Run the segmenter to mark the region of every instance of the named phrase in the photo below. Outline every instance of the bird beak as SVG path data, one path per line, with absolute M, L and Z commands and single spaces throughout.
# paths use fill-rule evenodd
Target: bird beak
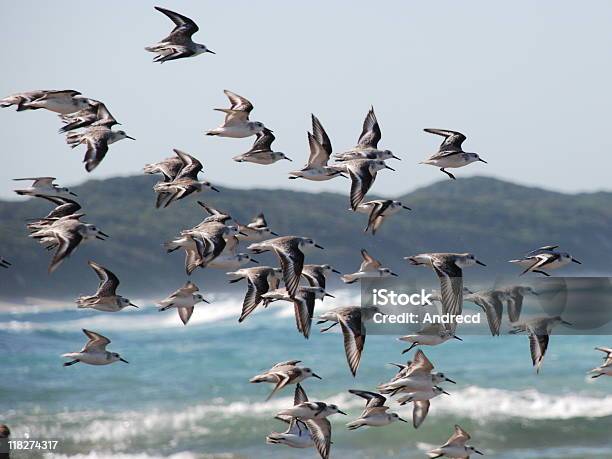
M 404 422 L 406 422 L 407 424 L 408 421 L 400 417 L 398 417 L 398 420 Z
M 340 410 L 338 410 L 338 413 L 345 415 L 346 415 L 348 414 Z
M 98 231 L 99 234 L 105 237 L 111 237 L 105 233 L 101 231 Z
M 488 162 L 480 158 L 479 157 L 478 161 L 488 164 Z
M 485 266 L 486 268 L 487 265 L 478 260 L 476 260 L 476 263 L 482 266 Z
M 212 188 L 210 189 L 216 192 L 220 192 L 221 191 L 217 188 L 213 186 L 209 187 Z
M 258 264 L 260 263 L 256 260 L 252 258 L 250 258 L 250 261 L 254 263 Z
M 211 304 L 209 301 L 203 298 L 202 297 L 202 301 L 207 304 Z
M 479 451 L 474 449 L 473 452 L 480 455 L 484 455 L 483 453 Z
M 561 323 L 568 326 L 573 326 L 573 324 L 564 320 L 562 320 Z
M 459 340 L 459 341 L 463 341 L 463 339 L 455 335 L 453 335 L 453 338 Z
M 412 210 L 410 207 L 402 205 L 402 208 L 409 210 Z
M 103 241 L 106 240 L 104 238 L 98 235 L 96 235 L 96 238 Z
M 342 274 L 341 272 L 333 268 L 330 270 L 334 273 L 338 274 Z
M 583 264 L 581 262 L 573 258 L 572 257 L 572 262 L 579 264 Z
M 207 49 L 206 51 L 207 53 L 216 54 L 214 51 Z
M 73 192 L 69 192 L 69 194 L 73 196 L 78 197 L 78 195 L 77 194 Z
M 397 171 L 391 167 L 386 165 L 385 168 L 393 171 Z
M 130 136 L 126 136 L 126 138 L 133 140 L 137 140 L 136 139 Z
M 399 277 L 399 275 L 393 272 L 390 273 L 390 274 L 395 277 Z
M 446 392 L 448 391 L 442 390 L 442 393 L 448 395 L 450 395 L 450 393 Z
M 314 373 L 312 373 L 312 376 L 321 380 L 324 379 L 322 378 L 318 375 Z
M 398 157 L 393 154 L 390 156 L 393 158 L 401 161 L 401 158 Z
M 453 384 L 457 384 L 456 383 L 455 381 L 448 378 L 444 378 L 446 379 L 444 380 Z
M 285 159 L 289 161 L 293 162 L 292 159 L 291 159 L 287 157 L 282 158 Z
M 328 293 L 325 293 L 324 296 L 335 298 L 335 296 Z
M 134 307 L 138 308 L 140 307 L 130 302 L 129 305 Z
M 119 359 L 119 360 L 127 364 L 128 364 L 130 363 L 126 360 L 122 358 Z
M 239 235 L 248 236 L 247 234 L 241 231 L 238 232 Z
M 323 247 L 318 244 L 314 244 L 315 247 L 320 249 L 324 249 L 324 247 Z
M 275 232 L 271 231 L 270 230 L 270 234 L 275 236 L 279 236 L 279 234 Z

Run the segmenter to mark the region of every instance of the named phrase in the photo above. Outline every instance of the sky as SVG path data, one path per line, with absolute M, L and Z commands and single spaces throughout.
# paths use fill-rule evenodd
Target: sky
M 196 155 L 204 165 L 204 178 L 220 186 L 287 188 L 308 191 L 349 191 L 349 182 L 339 178 L 325 183 L 286 179 L 288 170 L 301 167 L 308 157 L 307 135 L 311 112 L 318 116 L 330 136 L 335 152 L 355 146 L 367 110 L 374 105 L 382 132 L 380 147 L 391 150 L 403 160 L 389 162 L 398 172 L 382 171 L 371 192 L 392 197 L 447 177 L 435 167 L 417 164 L 437 149 L 439 138 L 423 132 L 426 127 L 453 129 L 468 135 L 463 149 L 479 153 L 490 164 L 476 163 L 456 171 L 457 178 L 484 175 L 565 192 L 611 190 L 612 138 L 608 133 L 610 121 L 612 66 L 610 57 L 612 2 L 526 1 L 333 2 L 314 0 L 303 2 L 234 0 L 230 2 L 188 1 L 89 2 L 75 1 L 48 2 L 23 0 L 3 3 L 0 97 L 32 89 L 75 89 L 90 97 L 104 101 L 127 133 L 137 139 L 112 144 L 106 158 L 91 175 L 82 166 L 84 146 L 71 150 L 56 130 L 62 125 L 54 113 L 41 110 L 15 113 L 14 108 L 0 109 L 0 143 L 4 163 L 0 171 L 0 198 L 14 197 L 12 177 L 56 176 L 60 185 L 74 185 L 86 180 L 141 173 L 143 165 L 169 156 L 175 147 Z M 255 106 L 250 119 L 264 122 L 276 135 L 275 149 L 294 159 L 267 166 L 233 162 L 231 157 L 249 150 L 254 138 L 233 139 L 204 136 L 204 132 L 221 124 L 224 115 L 211 109 L 228 105 L 222 89 L 229 89 L 250 99 Z M 218 53 L 161 64 L 152 63 L 153 55 L 142 49 L 166 36 L 173 26 L 169 19 L 152 8 L 156 3 L 195 19 L 201 29 L 193 38 Z

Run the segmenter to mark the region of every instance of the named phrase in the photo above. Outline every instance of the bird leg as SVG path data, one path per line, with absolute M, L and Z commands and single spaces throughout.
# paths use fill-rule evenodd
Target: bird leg
M 456 177 L 452 174 L 449 172 L 444 169 L 446 168 L 440 168 L 440 172 L 441 171 L 449 176 L 451 179 L 456 180 Z
M 70 366 L 75 364 L 79 362 L 79 360 L 78 359 L 68 362 L 63 363 L 63 366 Z
M 329 330 L 338 324 L 336 323 L 338 322 L 333 322 L 331 325 L 325 328 L 320 330 L 321 333 L 325 332 Z

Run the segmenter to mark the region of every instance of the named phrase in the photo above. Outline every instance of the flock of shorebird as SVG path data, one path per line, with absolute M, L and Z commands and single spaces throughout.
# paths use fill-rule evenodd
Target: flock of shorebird
M 238 321 L 242 322 L 259 306 L 286 300 L 294 305 L 297 330 L 307 339 L 310 334 L 316 300 L 332 295 L 326 291 L 326 276 L 331 272 L 342 274 L 329 265 L 305 264 L 305 249 L 322 247 L 309 237 L 281 236 L 271 230 L 262 213 L 245 226 L 227 213 L 198 200 L 207 215 L 199 225 L 181 231 L 177 237 L 165 243 L 166 252 L 185 251 L 185 273 L 190 276 L 198 267 L 229 270 L 230 283 L 246 280 L 246 292 Z M 289 178 L 322 181 L 342 177 L 350 179 L 350 210 L 368 215 L 365 232 L 376 233 L 386 218 L 408 207 L 399 201 L 386 199 L 363 202 L 379 171 L 392 168 L 384 161 L 399 158 L 388 150 L 379 149 L 381 131 L 373 107 L 367 113 L 356 147 L 333 155 L 330 138 L 317 117 L 312 114 L 312 132 L 308 132 L 310 155 L 305 166 L 289 173 Z M 542 317 L 519 323 L 524 296 L 539 294 L 530 287 L 514 285 L 472 292 L 463 285 L 463 268 L 482 263 L 472 253 L 425 253 L 404 258 L 412 265 L 431 267 L 440 281 L 440 293 L 434 296 L 440 304 L 440 312 L 454 316 L 461 315 L 464 300 L 478 304 L 486 314 L 492 335 L 499 335 L 504 303 L 514 332 L 526 331 L 529 336 L 533 366 L 540 369 L 552 328 L 559 324 L 571 325 L 559 317 Z M 58 113 L 64 125 L 59 131 L 67 134 L 67 142 L 72 148 L 82 143 L 87 146 L 84 162 L 89 173 L 101 163 L 113 142 L 130 137 L 123 131 L 111 129 L 118 123 L 103 102 L 88 98 L 73 90 L 39 90 L 15 94 L 0 100 L 1 107 L 17 106 L 17 111 L 44 109 Z M 274 384 L 270 397 L 288 385 L 295 385 L 294 405 L 279 412 L 276 418 L 289 424 L 286 432 L 272 432 L 266 439 L 269 444 L 282 444 L 297 448 L 315 447 L 323 459 L 330 457 L 331 425 L 327 418 L 335 414 L 346 414 L 336 405 L 309 400 L 301 384 L 307 378 L 321 378 L 312 369 L 300 366 L 298 359 L 278 363 L 263 373 L 253 377 L 249 382 Z M 350 393 L 365 399 L 365 408 L 359 417 L 346 425 L 350 430 L 387 425 L 396 421 L 408 422 L 387 406 L 390 396 L 396 396 L 399 404 L 413 403 L 413 427 L 418 428 L 426 418 L 432 399 L 446 392 L 439 384 L 453 381 L 438 371 L 421 350 L 417 350 L 411 362 L 396 365 L 399 371 L 388 382 L 379 385 L 376 392 L 350 389 Z M 26 224 L 31 236 L 54 253 L 48 272 L 53 272 L 82 242 L 107 237 L 98 227 L 81 220 L 84 215 L 74 193 L 55 184 L 54 177 L 33 177 L 31 187 L 15 191 L 20 195 L 44 199 L 56 205 L 49 214 Z M 254 106 L 246 98 L 226 90 L 231 107 L 215 109 L 225 114 L 224 122 L 206 135 L 233 138 L 257 137 L 250 151 L 233 158 L 237 162 L 269 165 L 281 160 L 293 161 L 283 153 L 273 151 L 274 134 L 263 123 L 248 119 Z M 175 148 L 175 155 L 144 167 L 145 174 L 159 174 L 163 178 L 154 187 L 157 208 L 165 207 L 192 194 L 207 190 L 220 191 L 207 181 L 199 180 L 202 164 L 192 155 Z M 353 377 L 357 373 L 366 336 L 362 321 L 379 311 L 376 307 L 343 306 L 319 314 L 317 324 L 329 323 L 322 333 L 337 325 L 341 328 L 347 362 Z M 173 11 L 155 7 L 174 22 L 175 27 L 166 38 L 145 50 L 156 53 L 155 62 L 164 62 L 213 52 L 204 45 L 193 42 L 192 35 L 199 30 L 194 21 Z M 139 307 L 117 293 L 120 279 L 108 269 L 91 260 L 89 264 L 100 280 L 96 293 L 76 299 L 77 307 L 116 313 L 127 307 Z M 437 152 L 421 163 L 437 166 L 452 179 L 456 178 L 448 170 L 484 160 L 477 154 L 461 149 L 466 137 L 459 132 L 440 129 L 424 129 L 444 138 Z M 119 354 L 106 350 L 110 340 L 99 333 L 83 330 L 89 340 L 81 351 L 64 354 L 66 367 L 78 363 L 105 365 L 119 361 L 127 363 Z M 554 246 L 546 246 L 511 261 L 528 271 L 544 274 L 578 260 Z M 181 321 L 187 325 L 197 303 L 206 302 L 195 283 L 190 280 L 159 303 L 159 310 L 177 309 Z M 398 339 L 412 344 L 404 353 L 417 346 L 436 346 L 456 337 L 456 325 L 434 324 Z M 458 425 L 445 444 L 427 453 L 431 457 L 467 458 L 481 452 L 468 444 L 469 434 Z M 351 284 L 364 279 L 398 276 L 363 249 L 359 270 L 340 276 L 343 282 Z M 612 348 L 599 347 L 605 354 L 605 362 L 593 370 L 593 378 L 612 374 Z M 251 255 L 270 252 L 276 256 L 279 266 L 244 267 L 248 262 L 258 263 Z M 250 253 L 238 252 L 241 241 L 247 241 Z M 0 257 L 0 267 L 9 268 L 12 263 Z

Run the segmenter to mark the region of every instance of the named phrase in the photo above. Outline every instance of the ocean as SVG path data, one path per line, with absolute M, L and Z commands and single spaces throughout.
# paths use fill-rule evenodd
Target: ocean
M 309 341 L 296 332 L 292 305 L 278 302 L 255 312 L 242 324 L 236 323 L 242 298 L 231 294 L 206 295 L 214 304 L 197 306 L 190 323 L 184 327 L 175 311 L 158 312 L 151 301 L 132 299 L 141 306 L 116 313 L 77 310 L 74 303 L 30 299 L 27 305 L 0 304 L 0 422 L 11 426 L 12 438 L 53 439 L 60 441 L 55 453 L 34 452 L 13 454 L 15 458 L 86 459 L 101 458 L 132 459 L 170 458 L 175 459 L 318 458 L 315 449 L 297 450 L 281 445 L 266 445 L 264 436 L 273 431 L 284 431 L 285 425 L 273 418 L 276 412 L 292 405 L 293 385 L 266 402 L 271 384 L 250 384 L 247 379 L 281 360 L 300 359 L 324 379 L 310 378 L 303 385 L 310 399 L 336 403 L 350 416 L 332 415 L 332 458 L 378 459 L 383 458 L 424 458 L 427 448 L 444 443 L 458 423 L 472 435 L 471 443 L 488 456 L 500 459 L 557 459 L 612 458 L 612 378 L 589 379 L 586 372 L 602 361 L 594 346 L 612 346 L 609 336 L 553 336 L 540 375 L 532 367 L 527 337 L 510 335 L 497 337 L 468 335 L 436 347 L 422 348 L 435 365 L 458 384 L 443 384 L 450 394 L 434 398 L 429 416 L 417 431 L 409 424 L 397 423 L 384 427 L 348 431 L 344 424 L 358 415 L 363 407 L 362 400 L 346 391 L 350 388 L 371 390 L 396 374 L 389 362 L 405 362 L 412 354 L 400 355 L 406 346 L 391 336 L 368 336 L 357 377 L 350 376 L 338 327 L 322 335 L 315 324 Z M 131 362 L 98 367 L 81 364 L 63 368 L 61 353 L 79 350 L 86 340 L 81 328 L 93 329 L 113 340 L 108 348 Z M 349 292 L 335 293 L 338 298 L 317 306 L 315 312 L 350 302 Z M 399 407 L 393 402 L 392 409 L 411 420 L 410 406 Z

